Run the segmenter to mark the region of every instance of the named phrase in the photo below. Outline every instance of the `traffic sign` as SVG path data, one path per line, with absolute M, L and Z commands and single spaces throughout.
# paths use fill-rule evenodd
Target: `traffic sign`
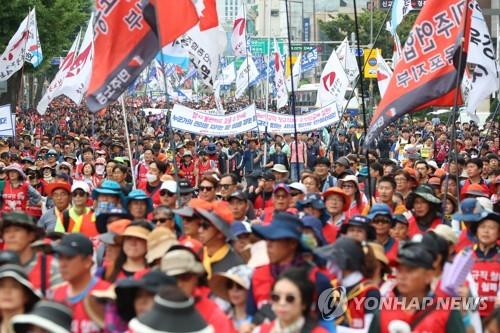
M 364 56 L 365 67 L 364 68 L 364 77 L 367 78 L 377 78 L 377 68 L 378 70 L 377 61 L 377 54 L 381 54 L 381 50 L 379 49 L 365 49 Z
M 354 51 L 354 55 L 357 57 L 362 57 L 364 53 L 364 50 L 361 48 L 354 48 L 353 51 Z

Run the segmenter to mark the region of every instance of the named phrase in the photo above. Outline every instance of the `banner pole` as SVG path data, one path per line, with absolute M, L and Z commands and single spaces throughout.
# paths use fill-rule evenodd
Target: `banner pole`
M 268 52 L 267 56 L 268 59 L 266 71 L 266 90 L 265 95 L 266 123 L 264 137 L 264 167 L 267 163 L 268 141 L 268 137 L 269 115 L 269 70 L 271 51 L 270 53 L 271 37 L 271 6 L 269 3 L 268 24 L 268 30 L 269 28 L 268 37 Z M 257 121 L 258 124 L 258 118 Z
M 289 11 L 289 4 L 288 0 L 285 0 L 286 12 L 287 31 L 288 43 L 289 59 L 290 57 L 289 65 L 290 73 L 292 73 L 291 86 L 291 108 L 293 116 L 294 129 L 294 133 L 296 149 L 295 148 L 296 156 L 296 163 L 297 181 L 301 180 L 300 179 L 299 151 L 298 141 L 297 122 L 296 118 L 295 95 L 294 85 L 293 78 L 293 68 L 291 58 L 292 54 L 291 37 Z
M 120 97 L 120 101 L 122 110 L 123 121 L 124 119 L 125 132 L 127 147 L 128 155 L 131 167 L 131 173 L 132 177 L 133 187 L 135 189 L 137 184 L 136 183 L 135 170 L 134 172 L 132 153 L 129 135 L 129 132 L 127 118 L 125 104 L 124 95 L 123 93 Z
M 361 61 L 358 56 L 357 63 L 359 71 L 360 91 L 361 89 L 362 104 L 363 122 L 365 141 L 367 134 L 367 119 L 365 103 L 364 89 L 363 82 L 364 68 Z M 365 150 L 366 161 L 368 169 L 368 178 L 367 176 L 368 183 L 368 188 L 369 202 L 370 208 L 372 204 L 372 185 L 370 171 L 369 148 Z M 353 0 L 354 10 L 355 28 L 357 44 L 357 48 L 360 49 L 360 38 L 358 20 L 357 7 L 356 0 Z M 369 54 L 371 54 L 373 48 L 373 44 Z

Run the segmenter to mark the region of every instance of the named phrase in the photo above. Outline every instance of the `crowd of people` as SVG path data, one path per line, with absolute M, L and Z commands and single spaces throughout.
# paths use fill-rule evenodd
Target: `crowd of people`
M 17 137 L 0 141 L 0 333 L 23 332 L 89 333 L 100 332 L 272 332 L 276 333 L 369 332 L 500 332 L 500 240 L 500 174 L 499 159 L 500 121 L 491 118 L 481 129 L 473 122 L 442 123 L 437 119 L 404 119 L 391 125 L 365 154 L 363 150 L 364 132 L 358 116 L 344 115 L 340 124 L 314 132 L 297 134 L 251 133 L 219 138 L 171 130 L 166 119 L 147 113 L 128 100 L 129 153 L 119 106 L 112 106 L 106 113 L 92 116 L 59 98 L 42 120 L 32 109 L 18 112 Z M 440 307 L 428 300 L 461 299 L 457 306 Z M 393 307 L 375 306 L 384 300 L 396 300 Z M 477 307 L 466 305 L 469 298 L 480 301 Z

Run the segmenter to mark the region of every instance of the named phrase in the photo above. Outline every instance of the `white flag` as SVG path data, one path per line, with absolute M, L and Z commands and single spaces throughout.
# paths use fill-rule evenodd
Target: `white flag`
M 411 2 L 411 0 L 393 0 L 392 10 L 391 15 L 391 33 L 393 36 L 396 32 L 397 27 L 402 21 L 405 15 L 406 16 L 413 8 Z
M 233 61 L 232 63 L 223 68 L 222 73 L 220 79 L 221 80 L 220 84 L 223 85 L 229 85 L 233 82 L 235 81 L 236 77 L 235 63 Z
M 259 74 L 259 72 L 252 58 L 253 57 L 247 57 L 238 70 L 236 78 L 236 90 L 235 97 L 238 98 L 242 96 L 247 88 L 248 88 L 249 84 L 257 78 Z
M 323 70 L 320 81 L 317 96 L 318 102 L 321 106 L 325 106 L 335 102 L 340 106 L 344 102 L 345 94 L 349 84 L 349 80 L 339 60 L 335 51 L 333 51 L 328 61 Z
M 378 51 L 377 53 L 377 78 L 378 86 L 380 93 L 381 97 L 383 97 L 389 84 L 390 80 L 392 76 L 392 71 L 384 59 Z
M 93 14 L 92 14 L 89 21 L 79 52 L 71 66 L 66 73 L 61 89 L 61 93 L 65 95 L 75 102 L 79 106 L 88 88 L 92 72 L 92 67 L 94 55 L 94 39 L 93 18 Z
M 207 86 L 212 87 L 217 76 L 219 64 L 219 57 L 223 52 L 227 44 L 225 32 L 218 22 L 208 22 L 203 19 L 204 15 L 204 1 L 198 1 L 196 4 L 197 10 L 200 17 L 200 22 L 191 29 L 179 39 L 180 45 L 188 51 L 190 56 L 191 61 L 198 71 L 199 75 Z
M 277 94 L 277 110 L 287 105 L 288 101 L 288 94 L 286 86 L 285 72 L 282 59 L 278 45 L 276 39 L 274 39 L 274 53 L 275 75 L 275 86 Z
M 287 79 L 287 87 L 288 91 L 292 91 L 291 83 L 292 85 L 291 77 L 293 76 L 293 85 L 295 90 L 299 87 L 301 72 L 301 70 L 302 54 L 298 54 L 300 55 L 297 57 L 292 69 L 292 71 L 293 75 L 289 77 Z
M 350 82 L 354 82 L 359 74 L 359 71 L 356 58 L 352 50 L 349 45 L 347 38 L 346 37 L 336 50 L 337 57 L 342 65 Z
M 222 115 L 224 114 L 224 110 L 220 96 L 221 80 L 220 76 L 216 81 L 214 85 L 214 98 L 216 103 L 216 107 L 219 113 Z
M 470 42 L 468 51 L 467 62 L 475 65 L 472 75 L 472 87 L 469 92 L 467 104 L 467 112 L 472 118 L 477 120 L 475 113 L 477 106 L 490 95 L 499 90 L 499 75 L 497 66 L 495 53 L 488 29 L 482 13 L 477 3 L 473 3 L 475 4 L 472 15 L 471 24 Z
M 60 66 L 60 68 L 52 82 L 51 82 L 44 95 L 37 106 L 37 110 L 39 114 L 44 115 L 48 106 L 53 99 L 62 94 L 61 89 L 66 74 L 69 70 L 73 64 L 77 56 L 77 51 L 81 36 L 81 32 L 80 31 L 76 38 L 66 56 Z
M 7 80 L 24 65 L 24 57 L 26 52 L 26 48 L 29 36 L 28 27 L 28 21 L 31 15 L 30 13 L 21 23 L 18 29 L 14 35 L 10 40 L 4 52 L 0 57 L 0 81 L 4 81 Z
M 246 28 L 246 23 L 247 23 L 245 15 L 244 5 L 242 4 L 239 9 L 238 14 L 233 24 L 233 28 L 231 40 L 232 44 L 233 52 L 235 56 L 246 56 L 247 54 Z
M 35 68 L 42 62 L 43 58 L 41 46 L 37 27 L 36 13 L 34 8 L 30 13 L 29 24 L 29 35 L 27 43 L 26 51 L 25 56 L 25 61 L 31 63 Z

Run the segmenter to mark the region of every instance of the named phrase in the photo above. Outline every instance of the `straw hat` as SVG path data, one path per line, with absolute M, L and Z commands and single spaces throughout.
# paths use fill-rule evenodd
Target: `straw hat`
M 169 249 L 174 245 L 178 244 L 176 237 L 173 232 L 169 229 L 165 227 L 157 227 L 148 235 L 147 244 L 147 252 L 146 257 L 148 264 L 152 263 L 156 260 L 162 258 Z

